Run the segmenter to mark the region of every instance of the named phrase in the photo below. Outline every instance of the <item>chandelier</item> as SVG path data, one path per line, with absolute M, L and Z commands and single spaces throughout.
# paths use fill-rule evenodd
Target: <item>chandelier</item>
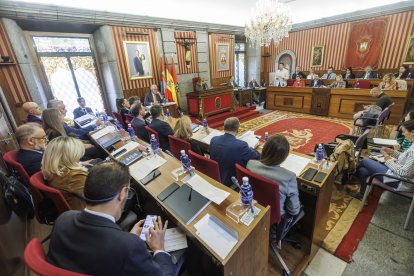
M 256 4 L 256 8 L 252 10 L 252 15 L 245 27 L 245 35 L 250 45 L 255 47 L 260 46 L 269 46 L 273 40 L 275 46 L 277 46 L 284 37 L 289 37 L 288 33 L 291 29 L 292 21 L 290 11 L 288 7 L 277 0 L 259 0 Z

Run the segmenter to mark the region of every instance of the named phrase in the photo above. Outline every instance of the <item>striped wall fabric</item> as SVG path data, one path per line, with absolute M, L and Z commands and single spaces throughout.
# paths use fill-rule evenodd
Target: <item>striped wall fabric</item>
M 11 95 L 6 95 L 7 99 L 13 100 L 14 104 L 20 104 L 31 100 L 26 84 L 19 68 L 11 46 L 6 33 L 1 23 L 0 24 L 0 56 L 9 56 L 12 62 L 17 64 L 7 65 L 0 65 L 0 71 L 2 83 L 4 89 L 3 90 L 11 93 Z
M 275 48 L 272 44 L 268 47 L 262 47 L 261 52 L 262 55 L 271 54 L 267 59 L 266 69 L 262 59 L 262 72 L 275 72 L 276 69 L 275 60 L 278 54 L 284 50 L 292 50 L 296 55 L 296 62 L 306 71 L 310 69 L 312 47 L 316 45 L 324 45 L 323 63 L 321 67 L 312 67 L 316 70 L 323 70 L 332 65 L 336 70 L 344 69 L 344 62 L 349 35 L 351 22 L 343 23 L 295 32 L 290 33 L 288 38 L 286 38 Z M 383 45 L 379 59 L 379 68 L 386 69 L 397 68 L 401 65 L 408 38 L 414 34 L 414 11 L 407 11 L 386 16 L 388 23 Z
M 152 29 L 133 27 L 112 26 L 114 42 L 116 48 L 117 58 L 123 90 L 127 90 L 146 87 L 150 87 L 151 84 L 158 84 L 160 79 L 160 56 L 157 44 L 156 34 L 156 30 Z M 128 66 L 124 49 L 123 41 L 140 41 L 149 42 L 152 68 L 152 78 L 138 79 L 131 80 L 129 77 Z M 143 33 L 149 34 L 147 35 L 141 33 Z
M 210 69 L 211 77 L 212 81 L 217 78 L 229 77 L 234 75 L 234 36 L 235 35 L 210 33 L 209 36 L 209 42 L 210 64 Z M 229 70 L 225 71 L 217 71 L 217 59 L 216 46 L 218 43 L 229 44 Z
M 197 38 L 195 32 L 175 32 L 174 35 L 176 43 L 176 47 L 178 62 L 178 74 L 185 74 L 198 73 L 197 43 Z M 188 68 L 186 61 L 186 49 L 183 44 L 183 43 L 187 42 L 191 44 L 187 47 L 189 47 L 191 55 L 191 61 Z

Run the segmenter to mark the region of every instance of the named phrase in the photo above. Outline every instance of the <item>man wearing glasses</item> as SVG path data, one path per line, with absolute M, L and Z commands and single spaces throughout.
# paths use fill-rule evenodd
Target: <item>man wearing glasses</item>
M 17 156 L 16 160 L 24 167 L 26 171 L 30 176 L 39 171 L 40 171 L 43 154 L 47 141 L 47 136 L 44 130 L 36 123 L 28 123 L 20 126 L 16 129 L 15 136 L 20 147 L 19 151 L 17 152 Z
M 55 223 L 52 231 L 49 249 L 46 259 L 49 263 L 67 270 L 90 275 L 175 275 L 175 266 L 172 262 L 170 255 L 164 251 L 164 239 L 167 226 L 167 220 L 163 226 L 160 216 L 154 223 L 154 228 L 149 228 L 145 242 L 139 238 L 145 220 L 138 221 L 130 232 L 123 232 L 116 222 L 120 218 L 127 199 L 130 182 L 130 175 L 128 167 L 120 163 L 112 161 L 97 164 L 90 170 L 85 183 L 84 192 L 86 207 L 83 211 L 69 211 L 61 214 Z

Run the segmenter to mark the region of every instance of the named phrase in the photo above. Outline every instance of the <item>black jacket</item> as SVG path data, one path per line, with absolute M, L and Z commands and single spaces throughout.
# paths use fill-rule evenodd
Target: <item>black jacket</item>
M 147 131 L 145 127 L 147 125 L 145 120 L 141 120 L 137 118 L 133 118 L 133 119 L 131 123 L 135 125 L 137 128 L 138 132 L 137 134 L 138 138 L 139 138 L 145 141 L 145 142 L 149 142 L 149 136 Z
M 149 127 L 156 131 L 158 134 L 160 142 L 160 146 L 165 152 L 165 150 L 169 150 L 169 142 L 168 135 L 173 135 L 173 130 L 170 125 L 166 122 L 156 118 L 157 119 L 153 119 Z
M 48 253 L 46 259 L 51 264 L 68 270 L 91 275 L 146 275 L 150 276 L 159 275 L 174 275 L 175 268 L 168 254 L 161 252 L 153 256 L 149 253 L 145 242 L 140 239 L 138 235 L 132 234 L 128 232 L 123 232 L 120 227 L 109 219 L 85 212 L 75 211 L 68 211 L 59 216 L 54 226 L 51 237 Z
M 86 110 L 84 111 L 81 107 L 77 107 L 79 108 L 74 109 L 73 113 L 74 115 L 74 119 L 78 118 L 87 114 L 93 114 L 93 112 L 91 108 L 87 107 L 83 108 Z
M 31 150 L 20 149 L 17 153 L 16 160 L 18 162 L 24 167 L 26 171 L 29 175 L 30 176 L 39 171 L 40 171 L 41 167 L 41 163 L 43 155 L 43 152 L 39 151 Z

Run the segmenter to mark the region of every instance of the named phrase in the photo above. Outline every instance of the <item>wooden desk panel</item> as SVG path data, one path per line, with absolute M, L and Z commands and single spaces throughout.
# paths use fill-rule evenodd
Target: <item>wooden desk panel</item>
M 283 87 L 268 87 L 267 92 L 266 108 L 268 109 L 289 111 L 303 113 L 310 113 L 312 97 L 312 88 L 305 88 Z
M 331 89 L 331 96 L 329 112 L 329 116 L 342 118 L 347 119 L 352 119 L 354 114 L 362 109 L 362 105 L 368 105 L 375 104 L 377 98 L 373 98 L 370 94 L 370 89 Z M 391 115 L 388 124 L 397 124 L 404 113 L 404 109 L 407 101 L 407 91 L 386 91 L 385 93 L 389 95 L 392 99 L 395 104 L 391 110 Z
M 233 90 L 234 94 L 239 102 L 239 105 L 240 107 L 245 105 L 249 103 L 249 104 L 252 103 L 252 89 L 247 89 L 241 88 L 239 89 L 235 89 Z
M 189 114 L 203 118 L 212 115 L 220 113 L 233 109 L 233 91 L 232 87 L 226 86 L 218 87 L 212 88 L 202 92 L 193 92 L 186 94 L 187 98 L 188 110 Z

